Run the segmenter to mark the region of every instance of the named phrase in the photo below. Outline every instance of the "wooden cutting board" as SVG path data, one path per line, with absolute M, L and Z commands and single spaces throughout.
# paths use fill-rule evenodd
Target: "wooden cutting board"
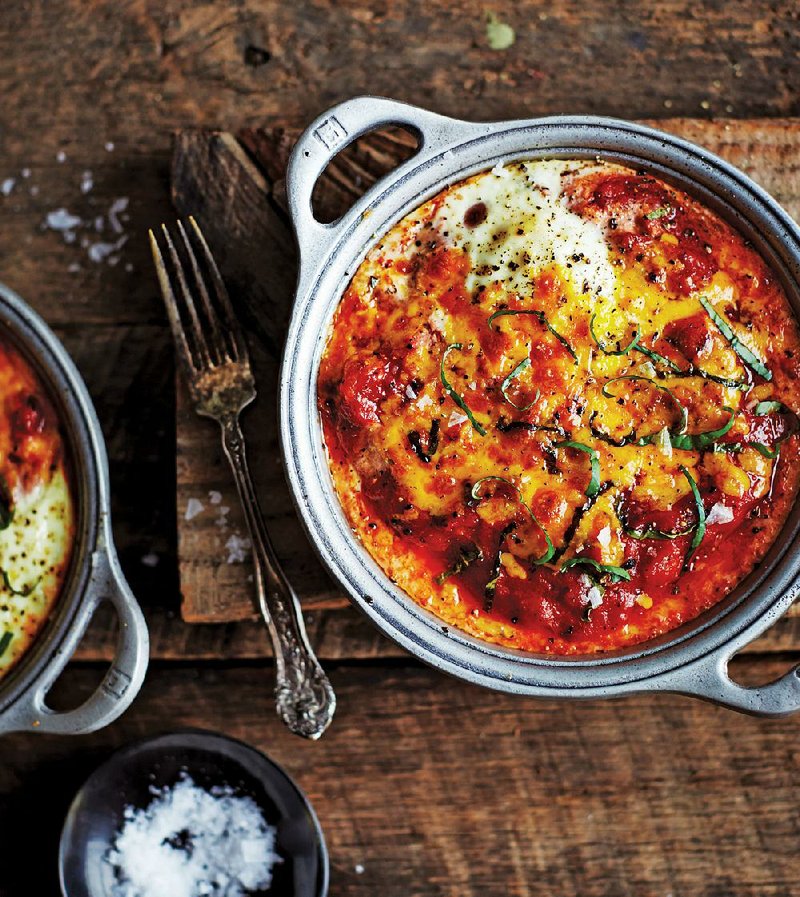
M 304 609 L 329 614 L 353 613 L 343 593 L 326 575 L 300 527 L 284 478 L 277 436 L 277 380 L 280 352 L 290 311 L 296 273 L 296 254 L 285 203 L 284 171 L 297 132 L 279 128 L 231 133 L 202 130 L 182 131 L 176 134 L 172 171 L 173 200 L 180 215 L 196 215 L 215 254 L 247 332 L 259 390 L 259 400 L 243 417 L 251 463 L 271 534 L 288 575 L 300 594 Z M 227 465 L 220 449 L 217 426 L 193 414 L 183 382 L 177 382 L 177 520 L 183 618 L 189 622 L 229 622 L 255 619 L 252 574 L 244 522 Z M 772 194 L 798 220 L 800 214 L 800 119 L 706 121 L 687 119 L 671 119 L 648 123 L 694 141 L 740 167 Z M 415 139 L 402 130 L 369 134 L 340 154 L 322 176 L 313 196 L 318 219 L 333 220 L 382 175 L 413 153 Z M 800 649 L 800 608 L 800 603 L 755 646 L 760 650 Z

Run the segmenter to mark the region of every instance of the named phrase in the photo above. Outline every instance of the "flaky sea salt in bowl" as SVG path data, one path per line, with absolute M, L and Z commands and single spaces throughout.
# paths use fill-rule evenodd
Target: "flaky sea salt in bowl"
M 65 897 L 245 897 L 273 895 L 284 897 L 325 897 L 328 885 L 328 859 L 322 831 L 309 802 L 287 774 L 264 755 L 239 741 L 209 732 L 189 731 L 160 736 L 122 749 L 94 772 L 73 801 L 62 834 L 59 859 L 61 887 Z

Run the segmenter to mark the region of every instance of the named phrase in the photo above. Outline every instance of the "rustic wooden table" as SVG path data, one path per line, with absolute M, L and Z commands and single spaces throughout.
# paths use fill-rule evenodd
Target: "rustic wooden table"
M 519 3 L 497 0 L 490 9 L 517 32 L 513 46 L 495 51 L 486 44 L 486 4 L 464 0 L 407 3 L 247 0 L 194 3 L 177 0 L 38 0 L 5 4 L 0 29 L 0 278 L 19 292 L 58 330 L 89 384 L 109 444 L 116 534 L 124 568 L 147 611 L 154 646 L 150 673 L 138 701 L 121 720 L 97 735 L 76 739 L 14 735 L 0 742 L 0 895 L 55 895 L 56 842 L 65 807 L 85 775 L 116 746 L 175 726 L 196 725 L 231 733 L 266 751 L 299 779 L 318 811 L 332 854 L 331 896 L 444 897 L 601 897 L 786 897 L 799 891 L 800 763 L 796 720 L 764 722 L 674 696 L 581 704 L 538 703 L 490 693 L 437 674 L 392 651 L 347 610 L 312 627 L 340 698 L 336 722 L 320 743 L 305 745 L 283 731 L 271 708 L 272 672 L 255 623 L 189 624 L 181 620 L 177 554 L 175 395 L 172 345 L 147 256 L 146 227 L 171 216 L 169 173 L 173 129 L 300 126 L 333 102 L 361 92 L 384 93 L 460 117 L 499 118 L 568 111 L 611 114 L 627 118 L 780 118 L 800 115 L 800 17 L 795 3 L 746 0 L 700 5 L 682 1 Z M 113 645 L 109 621 L 98 621 L 58 688 L 57 702 L 72 705 L 97 682 Z M 743 681 L 762 681 L 787 668 L 797 632 L 736 664 Z M 779 159 L 788 184 L 796 184 L 796 167 L 786 155 Z

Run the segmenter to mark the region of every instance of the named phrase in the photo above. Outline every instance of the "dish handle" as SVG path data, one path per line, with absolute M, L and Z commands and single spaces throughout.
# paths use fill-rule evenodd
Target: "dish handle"
M 331 160 L 349 144 L 372 130 L 394 126 L 405 127 L 417 135 L 419 143 L 415 156 L 432 155 L 468 134 L 474 135 L 482 126 L 439 115 L 420 108 L 381 97 L 360 96 L 338 104 L 317 118 L 300 136 L 289 159 L 286 181 L 288 202 L 303 265 L 312 265 L 317 255 L 326 249 L 343 219 L 325 225 L 315 219 L 312 204 L 312 193 L 316 182 Z
M 759 686 L 744 686 L 731 679 L 728 672 L 729 662 L 741 645 L 737 644 L 732 647 L 728 645 L 668 675 L 665 690 L 693 696 L 749 715 L 776 718 L 786 716 L 800 710 L 800 664 L 794 666 L 787 672 L 775 680 Z
M 87 734 L 110 724 L 127 709 L 136 696 L 142 684 L 149 659 L 149 635 L 142 612 L 124 577 L 112 545 L 99 545 L 92 555 L 92 569 L 87 589 L 91 597 L 86 599 L 71 627 L 67 642 L 60 647 L 32 688 L 22 694 L 0 719 L 0 732 L 23 731 L 64 734 Z M 69 711 L 55 711 L 46 704 L 47 694 L 73 654 L 97 608 L 107 600 L 113 605 L 119 620 L 119 631 L 114 659 L 97 689 L 83 704 Z

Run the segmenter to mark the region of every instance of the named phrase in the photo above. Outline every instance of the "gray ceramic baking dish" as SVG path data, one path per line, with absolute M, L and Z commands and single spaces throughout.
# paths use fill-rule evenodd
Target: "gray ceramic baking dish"
M 72 562 L 58 601 L 34 644 L 0 684 L 0 733 L 23 731 L 74 734 L 88 733 L 109 724 L 131 704 L 143 681 L 148 659 L 148 635 L 143 616 L 122 574 L 112 540 L 109 510 L 108 468 L 102 433 L 86 388 L 67 352 L 47 326 L 15 293 L 0 284 L 0 336 L 13 344 L 34 368 L 46 390 L 60 419 L 71 468 L 76 525 Z M 78 708 L 64 712 L 53 711 L 46 703 L 47 693 L 74 652 L 97 607 L 106 600 L 112 604 L 119 618 L 119 637 L 114 661 L 96 691 Z
M 799 510 L 796 506 L 764 562 L 731 594 L 703 616 L 662 638 L 622 651 L 592 657 L 552 658 L 493 646 L 446 627 L 392 584 L 360 544 L 348 525 L 332 486 L 316 405 L 317 372 L 332 316 L 350 279 L 368 250 L 396 221 L 447 186 L 494 165 L 519 159 L 599 157 L 648 171 L 690 193 L 727 219 L 756 245 L 782 280 L 796 314 L 800 311 L 800 230 L 778 204 L 744 174 L 710 153 L 674 136 L 624 121 L 594 117 L 560 117 L 493 123 L 467 123 L 378 97 L 359 97 L 338 105 L 315 120 L 298 140 L 288 167 L 287 190 L 300 256 L 298 285 L 281 374 L 281 435 L 289 484 L 306 529 L 323 562 L 361 610 L 387 635 L 427 663 L 467 680 L 504 691 L 544 697 L 593 698 L 662 691 L 692 695 L 753 714 L 779 716 L 800 709 L 800 667 L 767 685 L 747 689 L 729 679 L 728 659 L 763 632 L 791 605 L 800 591 Z M 400 125 L 419 136 L 418 153 L 372 187 L 341 219 L 329 225 L 315 221 L 311 204 L 312 187 L 332 157 L 353 140 L 375 128 Z

